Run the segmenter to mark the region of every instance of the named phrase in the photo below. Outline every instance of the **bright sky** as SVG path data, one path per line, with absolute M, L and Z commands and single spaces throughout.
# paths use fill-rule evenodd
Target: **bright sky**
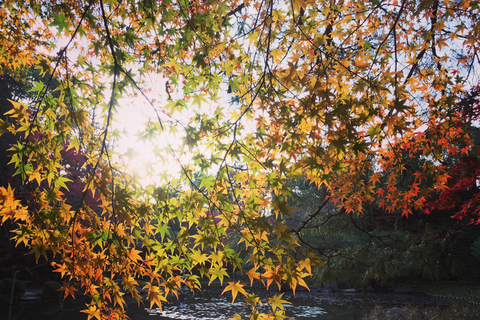
M 114 122 L 109 130 L 110 134 L 117 129 L 121 136 L 113 141 L 109 141 L 117 155 L 112 159 L 116 162 L 125 165 L 127 170 L 134 175 L 138 182 L 144 186 L 148 184 L 161 182 L 160 174 L 166 170 L 171 176 L 176 174 L 182 169 L 171 153 L 166 151 L 169 145 L 175 149 L 182 143 L 183 130 L 179 128 L 177 135 L 165 133 L 153 136 L 149 141 L 140 139 L 139 135 L 144 129 L 148 121 L 158 122 L 156 114 L 152 107 L 144 97 L 138 91 L 134 96 L 132 88 L 129 95 L 125 94 L 123 98 L 119 100 L 119 106 L 114 114 Z M 156 105 L 162 105 L 167 103 L 165 88 L 166 80 L 159 75 L 152 75 L 147 79 L 150 92 L 146 94 L 150 101 L 157 101 Z M 78 41 L 82 42 L 85 39 L 76 39 L 69 43 L 70 37 L 61 36 L 56 40 L 58 48 L 64 48 L 67 44 L 69 45 L 67 53 L 70 60 L 76 61 L 81 51 L 74 48 L 73 43 Z M 182 114 L 176 114 L 175 118 L 184 124 L 188 124 L 188 118 L 193 115 L 188 110 Z M 104 79 L 108 88 L 112 82 L 112 78 Z M 182 164 L 186 164 L 190 159 L 181 156 Z M 38 51 L 41 53 L 50 54 L 48 49 Z M 109 90 L 104 92 L 108 96 Z M 161 115 L 164 121 L 165 116 Z
M 182 131 L 175 135 L 163 132 L 161 135 L 157 133 L 147 140 L 141 138 L 141 133 L 149 121 L 154 122 L 158 122 L 154 111 L 151 105 L 146 102 L 144 98 L 139 95 L 135 97 L 118 100 L 120 105 L 114 117 L 115 121 L 112 125 L 113 130 L 118 129 L 121 133 L 120 138 L 114 142 L 114 150 L 121 156 L 116 160 L 125 165 L 128 170 L 135 175 L 137 181 L 143 185 L 154 183 L 158 183 L 162 180 L 159 177 L 162 171 L 168 170 L 168 174 L 174 174 L 178 172 L 180 168 L 171 154 L 167 150 L 169 145 L 175 149 L 182 143 Z M 157 97 L 157 99 L 163 100 L 163 97 Z
M 180 154 L 177 149 L 184 143 L 185 133 L 182 125 L 186 126 L 198 111 L 197 107 L 187 107 L 183 112 L 174 114 L 170 120 L 174 119 L 182 123 L 177 125 L 177 133 L 164 132 L 158 135 L 158 131 L 147 140 L 141 139 L 141 134 L 148 122 L 158 124 L 157 116 L 151 105 L 140 95 L 134 97 L 119 100 L 120 105 L 114 118 L 113 130 L 117 129 L 122 133 L 121 138 L 115 141 L 114 148 L 119 155 L 124 155 L 116 160 L 124 164 L 129 171 L 134 174 L 138 182 L 144 186 L 151 183 L 162 183 L 162 171 L 171 176 L 179 176 L 181 169 L 178 159 L 182 165 L 187 166 L 191 160 L 193 153 Z M 149 99 L 155 99 L 160 106 L 167 103 L 165 89 L 165 80 L 157 74 L 150 79 L 152 91 L 148 95 Z M 212 113 L 219 106 L 219 102 L 206 101 L 199 110 L 207 114 Z M 195 152 L 207 153 L 205 146 L 199 145 L 200 150 L 191 150 Z M 160 112 L 161 119 L 164 120 L 168 118 Z M 175 151 L 175 157 L 170 150 L 171 146 Z

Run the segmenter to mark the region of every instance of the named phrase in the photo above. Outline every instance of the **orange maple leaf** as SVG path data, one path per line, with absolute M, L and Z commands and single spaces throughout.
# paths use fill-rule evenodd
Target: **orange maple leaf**
M 64 291 L 64 298 L 62 299 L 65 299 L 70 295 L 75 299 L 74 291 L 78 291 L 75 287 L 65 282 L 64 282 L 62 287 L 56 291 Z

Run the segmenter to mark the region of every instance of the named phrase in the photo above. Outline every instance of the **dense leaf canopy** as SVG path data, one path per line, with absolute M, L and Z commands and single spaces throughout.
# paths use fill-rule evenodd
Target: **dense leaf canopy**
M 0 64 L 5 74 L 19 74 L 19 70 L 35 67 L 50 80 L 33 84 L 34 100 L 12 101 L 7 119 L 0 120 L 0 132 L 14 134 L 19 142 L 11 147 L 11 160 L 23 182 L 22 186 L 0 188 L 0 220 L 18 222 L 14 240 L 29 247 L 38 258 L 52 259 L 54 270 L 63 276 L 65 297 L 79 290 L 92 298 L 87 307 L 88 318 L 124 318 L 124 293 L 141 300 L 137 281 L 145 281 L 151 306 L 161 304 L 184 285 L 196 290 L 200 277 L 229 282 L 224 290 L 245 296 L 254 317 L 258 317 L 257 304 L 267 301 L 249 294 L 235 278 L 234 271 L 268 287 L 306 287 L 305 279 L 320 259 L 299 245 L 300 228 L 292 230 L 282 221 L 289 216 L 290 180 L 302 178 L 329 189 L 325 202 L 305 220 L 305 224 L 328 205 L 346 214 L 361 214 L 367 205 L 392 214 L 408 216 L 423 210 L 430 199 L 448 188 L 450 162 L 467 155 L 476 156 L 467 129 L 477 115 L 478 100 L 467 98 L 478 80 L 479 1 L 459 0 L 381 0 L 359 1 L 337 0 L 190 0 L 115 0 L 21 1 L 5 0 L 0 7 Z M 113 124 L 119 108 L 137 108 L 141 105 L 150 107 L 150 118 L 138 136 L 152 144 L 153 162 L 145 167 L 152 180 L 142 182 L 126 164 L 129 154 L 116 148 L 123 135 Z M 283 315 L 280 296 L 273 297 L 270 317 Z M 466 210 L 458 218 L 470 217 L 475 224 L 479 214 Z M 243 251 L 233 250 L 228 240 L 239 234 L 237 246 Z M 73 153 L 82 159 L 80 166 L 66 161 Z M 421 165 L 415 168 L 408 166 L 412 157 Z M 182 270 L 191 271 L 183 279 Z

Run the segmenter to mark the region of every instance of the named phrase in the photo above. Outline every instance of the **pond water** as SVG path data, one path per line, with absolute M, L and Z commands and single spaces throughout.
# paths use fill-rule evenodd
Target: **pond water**
M 335 292 L 331 293 L 317 292 L 298 292 L 294 297 L 292 293 L 286 292 L 282 298 L 292 303 L 285 305 L 287 315 L 302 320 L 320 319 L 325 320 L 360 320 L 365 313 L 376 305 L 396 306 L 413 305 L 421 306 L 442 304 L 442 302 L 427 296 L 408 294 L 343 293 Z M 235 303 L 231 304 L 231 296 L 228 292 L 221 296 L 221 289 L 208 288 L 203 291 L 192 294 L 188 292 L 180 295 L 178 301 L 173 299 L 170 304 L 165 304 L 162 311 L 157 308 L 151 310 L 145 306 L 138 307 L 135 300 L 128 303 L 127 315 L 133 320 L 225 320 L 236 315 L 247 316 L 252 310 L 247 308 L 239 295 Z M 44 302 L 20 303 L 15 305 L 12 314 L 11 320 L 87 320 L 87 315 L 79 311 L 84 307 L 82 299 L 70 300 L 69 301 L 48 303 Z M 8 306 L 0 308 L 0 319 L 7 319 Z M 261 293 L 266 295 L 270 296 L 275 293 Z M 263 311 L 269 312 L 265 306 Z
M 251 311 L 251 307 L 246 307 L 240 296 L 237 296 L 237 300 L 232 304 L 230 294 L 220 295 L 221 291 L 210 290 L 204 292 L 196 293 L 195 295 L 183 294 L 179 300 L 169 305 L 164 306 L 162 310 L 157 308 L 152 310 L 145 309 L 132 308 L 128 310 L 128 314 L 132 319 L 139 320 L 149 319 L 154 320 L 180 319 L 185 320 L 225 320 L 233 317 L 237 314 L 243 316 L 247 316 Z M 338 295 L 326 294 L 317 295 L 303 292 L 294 296 L 290 293 L 284 293 L 282 299 L 291 302 L 291 304 L 285 304 L 286 315 L 304 320 L 315 319 L 336 319 L 353 320 L 360 319 L 368 307 L 373 304 L 346 296 L 342 298 Z M 260 309 L 260 312 L 269 312 L 268 306 L 263 305 Z

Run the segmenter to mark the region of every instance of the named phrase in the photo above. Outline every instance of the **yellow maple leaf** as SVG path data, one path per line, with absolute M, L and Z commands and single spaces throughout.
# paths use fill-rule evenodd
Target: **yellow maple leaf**
M 298 266 L 298 268 L 301 272 L 301 270 L 306 269 L 309 275 L 310 274 L 312 273 L 311 264 L 310 258 L 307 258 L 304 260 L 299 261 Z
M 246 273 L 249 278 L 251 282 L 251 287 L 253 284 L 253 280 L 256 279 L 260 280 L 260 274 L 261 273 L 257 272 L 258 267 L 255 267 L 253 268 L 247 272 Z
M 142 288 L 144 289 L 148 289 L 148 299 L 150 302 L 150 310 L 156 304 L 160 309 L 161 311 L 162 309 L 162 301 L 167 303 L 167 299 L 164 296 L 163 292 L 161 292 L 159 287 L 151 284 L 152 283 L 149 283 Z
M 238 293 L 240 293 L 247 297 L 247 293 L 243 287 L 244 285 L 239 282 L 229 282 L 229 285 L 223 290 L 222 294 L 228 291 L 231 291 L 232 293 L 232 303 L 234 302 Z
M 283 295 L 283 293 L 279 295 L 275 295 L 273 298 L 269 298 L 268 302 L 271 306 L 274 313 L 275 312 L 277 308 L 281 310 L 284 310 L 284 308 L 283 304 L 291 304 L 290 302 L 281 299 Z
M 129 251 L 127 251 L 127 256 L 134 262 L 141 261 L 142 259 L 143 258 L 138 254 L 142 252 L 139 250 L 133 249 Z
M 100 310 L 98 309 L 96 305 L 90 305 L 87 310 L 81 310 L 81 312 L 89 314 L 87 320 L 89 320 L 92 318 L 94 318 L 100 320 L 101 318 Z
M 197 264 L 204 265 L 208 260 L 208 256 L 200 251 L 201 250 L 195 250 L 191 255 L 190 257 L 193 262 Z

